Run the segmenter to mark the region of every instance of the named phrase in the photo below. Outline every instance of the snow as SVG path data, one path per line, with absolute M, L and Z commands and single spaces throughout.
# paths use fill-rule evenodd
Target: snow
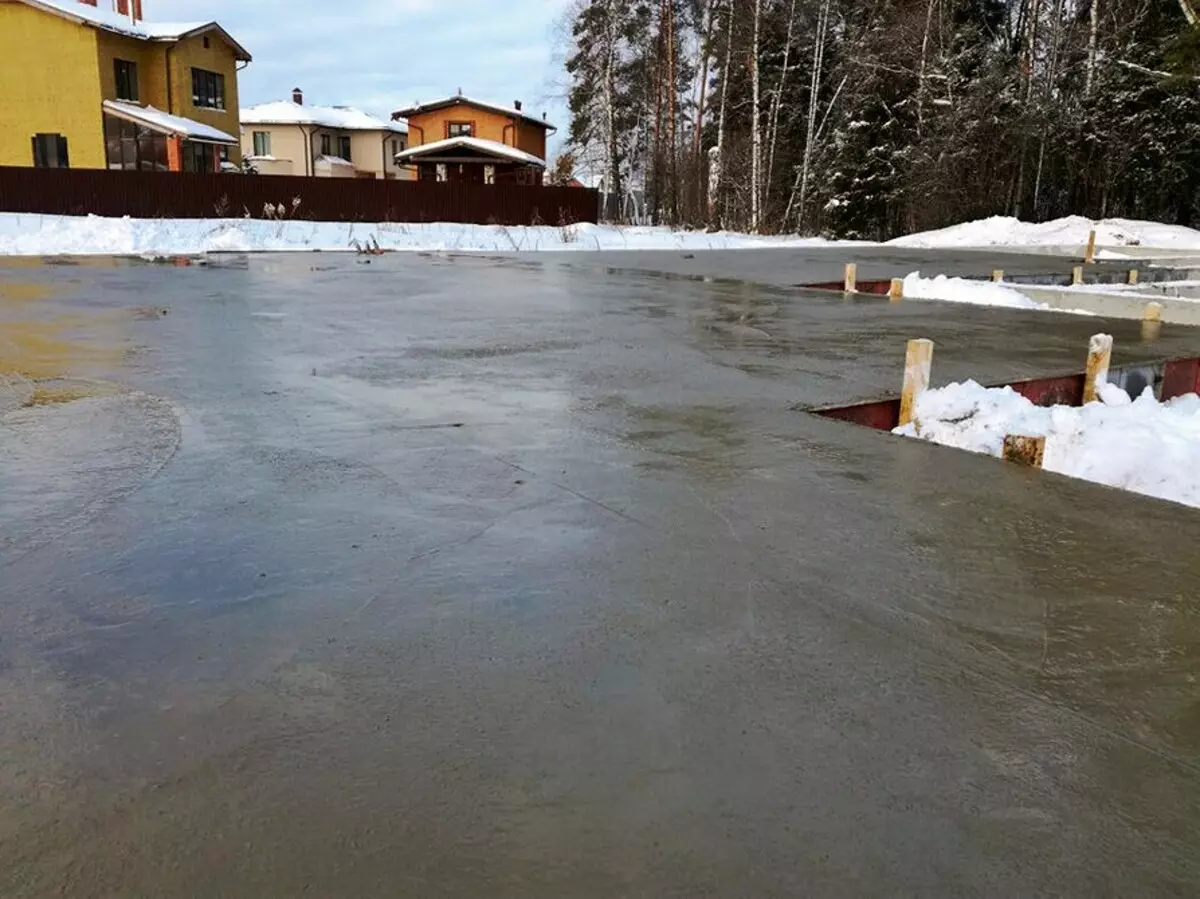
M 104 100 L 103 105 L 104 109 L 121 117 L 132 119 L 160 132 L 185 136 L 195 140 L 235 145 L 239 142 L 230 135 L 206 124 L 167 113 L 150 106 L 142 106 L 133 103 Z
M 1074 216 L 1041 223 L 1027 223 L 1012 217 L 995 216 L 942 229 L 905 236 L 889 242 L 894 246 L 918 248 L 952 248 L 1085 246 L 1091 230 L 1097 231 L 1097 245 L 1103 247 L 1128 247 L 1135 246 L 1177 250 L 1200 250 L 1200 231 L 1180 226 L 1118 218 L 1095 220 Z
M 176 40 L 182 36 L 214 24 L 210 21 L 185 23 L 159 23 L 140 21 L 134 22 L 129 16 L 121 15 L 111 8 L 102 6 L 92 7 L 81 3 L 77 0 L 23 0 L 30 5 L 45 8 L 88 23 L 95 26 L 150 40 Z M 101 0 L 102 5 L 109 0 Z
M 433 155 L 445 150 L 460 149 L 469 149 L 526 164 L 544 167 L 545 163 L 541 158 L 500 142 L 476 137 L 460 136 L 423 144 L 403 151 L 396 155 L 396 160 L 420 158 L 424 156 Z
M 1120 388 L 1107 383 L 1100 388 L 1101 401 L 1078 407 L 1061 406 L 1039 407 L 1009 388 L 984 388 L 973 380 L 927 391 L 917 399 L 915 424 L 896 429 L 894 433 L 999 458 L 1005 435 L 1046 436 L 1044 469 L 1062 474 L 1200 508 L 1200 397 L 1192 393 L 1160 404 L 1149 389 L 1134 401 Z
M 942 275 L 932 278 L 922 278 L 919 272 L 914 272 L 904 278 L 904 297 L 912 299 L 928 299 L 981 305 L 1029 309 L 1049 309 L 1046 305 L 1035 302 L 1014 289 L 992 282 L 949 277 Z
M 760 247 L 796 247 L 830 245 L 820 238 L 764 237 L 733 233 L 681 232 L 652 227 L 620 227 L 584 224 L 568 226 L 506 226 L 429 223 L 424 224 L 315 222 L 296 219 L 272 221 L 237 218 L 196 220 L 81 217 L 0 213 L 0 256 L 105 255 L 187 255 L 214 252 L 309 251 L 352 251 L 351 241 L 376 240 L 384 250 L 470 252 L 630 250 L 664 250 L 695 251 Z
M 1019 309 L 1025 309 L 1082 315 L 1095 315 L 1095 313 L 1082 309 L 1057 308 L 1031 299 L 1016 289 L 992 282 L 949 277 L 941 275 L 931 279 L 921 277 L 919 272 L 914 272 L 904 278 L 904 297 L 910 299 L 920 299 Z
M 376 117 L 351 106 L 314 106 L 298 104 L 290 101 L 278 101 L 240 109 L 240 120 L 243 125 L 308 125 L 346 131 L 391 131 L 407 135 L 408 129 L 406 124 Z
M 469 105 L 499 113 L 506 116 L 517 117 L 556 132 L 557 128 L 543 119 L 524 111 L 520 111 L 511 106 L 486 101 L 482 101 L 459 94 L 455 96 L 432 101 L 417 102 L 410 106 L 397 109 L 393 114 L 403 118 L 409 118 L 420 113 L 461 104 Z

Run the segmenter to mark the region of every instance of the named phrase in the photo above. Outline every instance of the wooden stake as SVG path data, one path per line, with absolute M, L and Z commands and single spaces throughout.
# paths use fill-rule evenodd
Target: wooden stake
M 1084 271 L 1083 266 L 1074 266 L 1072 273 L 1072 285 L 1080 285 L 1084 283 Z
M 903 279 L 893 278 L 890 283 L 889 296 L 890 300 L 894 302 L 902 300 L 904 295 L 903 288 L 904 283 Z
M 1127 274 L 1127 283 L 1130 285 L 1137 285 L 1139 282 L 1139 269 L 1130 269 Z
M 1151 322 L 1161 322 L 1162 318 L 1163 306 L 1160 302 L 1152 301 L 1145 306 L 1143 314 L 1143 320 Z
M 1095 254 L 1097 235 L 1096 230 L 1090 230 L 1084 260 L 1086 264 L 1093 264 L 1095 260 Z
M 1030 436 L 1008 435 L 1004 437 L 1003 452 L 1003 457 L 1005 461 L 1035 468 L 1043 468 L 1046 438 L 1042 436 Z
M 850 293 L 857 292 L 857 267 L 856 263 L 848 263 L 845 265 L 844 284 L 844 291 Z
M 928 388 L 930 377 L 934 343 L 927 339 L 915 339 L 908 342 L 907 346 L 901 404 L 899 418 L 899 426 L 906 426 L 914 421 L 917 398 Z
M 1004 277 L 1004 271 L 1001 269 L 997 269 L 992 271 L 991 278 L 992 281 L 998 283 L 1003 281 Z
M 1083 397 L 1084 405 L 1098 400 L 1098 388 L 1106 382 L 1111 360 L 1111 355 L 1113 344 L 1112 335 L 1098 334 L 1090 337 Z

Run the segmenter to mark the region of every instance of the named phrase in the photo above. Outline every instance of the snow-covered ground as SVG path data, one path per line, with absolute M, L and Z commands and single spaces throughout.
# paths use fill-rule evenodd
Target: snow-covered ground
M 1033 247 L 1083 247 L 1088 241 L 1090 231 L 1096 230 L 1098 247 L 1142 247 L 1182 251 L 1200 251 L 1200 231 L 1180 226 L 1118 218 L 1095 220 L 1073 216 L 1042 223 L 1028 223 L 1012 217 L 996 216 L 936 230 L 901 237 L 890 242 L 894 246 L 916 248 L 975 248 L 998 247 L 1017 249 Z
M 665 228 L 604 226 L 581 224 L 565 227 L 467 225 L 463 224 L 327 223 L 298 220 L 277 221 L 242 219 L 177 220 L 58 216 L 0 213 L 0 255 L 182 255 L 215 252 L 298 251 L 354 251 L 354 243 L 376 242 L 383 250 L 485 252 L 653 249 L 694 250 L 825 245 L 827 240 L 789 236 L 754 236 L 732 233 L 680 232 Z
M 1039 407 L 1009 388 L 985 388 L 971 380 L 927 391 L 918 398 L 915 424 L 896 429 L 897 434 L 1000 457 L 1005 435 L 1046 436 L 1044 469 L 1200 508 L 1200 398 L 1193 393 L 1160 404 L 1149 391 L 1132 402 L 1125 392 L 1112 384 L 1101 387 L 1101 401 L 1078 407 Z

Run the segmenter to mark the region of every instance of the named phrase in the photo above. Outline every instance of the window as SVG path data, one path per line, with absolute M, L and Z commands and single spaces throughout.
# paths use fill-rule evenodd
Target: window
M 437 182 L 446 182 L 448 179 L 448 172 L 447 165 L 438 163 L 435 170 L 436 173 L 435 177 Z
M 474 135 L 474 122 L 447 122 L 446 127 L 446 138 L 465 137 L 470 137 Z
M 271 156 L 271 136 L 270 132 L 256 131 L 253 134 L 253 154 L 256 156 Z
M 183 168 L 185 172 L 212 173 L 217 171 L 220 155 L 215 145 L 190 141 L 185 141 L 183 145 Z
M 209 36 L 204 36 L 202 43 L 204 49 L 210 49 L 211 45 Z
M 401 150 L 400 145 L 400 141 L 397 139 L 393 139 L 391 143 L 392 151 L 392 157 L 396 156 Z
M 347 161 L 352 161 L 351 152 L 351 137 L 343 135 L 338 138 L 338 156 Z
M 321 156 L 328 156 L 332 155 L 332 137 L 328 134 L 321 134 Z
M 483 168 L 483 180 L 485 184 L 490 185 L 495 184 L 496 168 L 494 165 L 485 165 Z
M 167 137 L 146 128 L 110 115 L 104 115 L 106 166 L 111 170 L 169 171 Z
M 114 66 L 116 99 L 135 102 L 139 101 L 138 86 L 137 65 L 133 62 L 115 58 Z
M 225 79 L 224 75 L 196 68 L 192 68 L 193 105 L 198 108 L 225 110 Z
M 33 158 L 35 166 L 41 168 L 69 168 L 69 160 L 67 139 L 59 134 L 42 134 L 35 135 L 32 139 Z

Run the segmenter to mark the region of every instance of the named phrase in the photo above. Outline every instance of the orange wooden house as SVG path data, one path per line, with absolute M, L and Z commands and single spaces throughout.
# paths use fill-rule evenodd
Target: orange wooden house
M 546 165 L 547 134 L 556 131 L 553 125 L 524 111 L 520 102 L 509 108 L 459 95 L 396 110 L 391 117 L 395 120 L 407 120 L 409 131 L 409 147 L 395 156 L 398 164 L 414 167 L 420 180 L 478 183 L 516 183 L 540 185 Z

